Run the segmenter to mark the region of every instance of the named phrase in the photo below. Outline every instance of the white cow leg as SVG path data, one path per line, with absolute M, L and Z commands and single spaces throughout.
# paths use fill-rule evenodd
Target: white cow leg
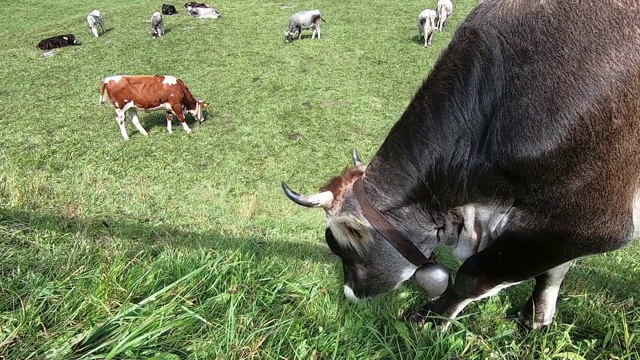
M 167 121 L 167 129 L 168 133 L 172 134 L 172 124 L 171 122 L 173 118 L 173 114 L 169 113 L 168 112 L 166 117 Z
M 181 122 L 181 123 L 184 129 L 187 133 L 192 133 L 192 131 L 187 124 L 186 121 L 185 121 Z
M 98 32 L 98 31 L 97 27 L 91 27 L 91 30 L 93 34 L 95 37 L 99 37 Z
M 127 110 L 127 113 L 131 119 L 132 122 L 141 134 L 145 136 L 148 136 L 148 134 L 145 130 L 141 125 L 138 118 L 137 114 L 137 110 L 135 108 L 131 108 Z
M 538 329 L 550 325 L 553 321 L 556 311 L 556 305 L 559 291 L 565 276 L 572 263 L 571 261 L 560 265 L 542 274 L 536 276 L 536 282 L 533 293 L 525 305 L 518 314 L 521 321 L 528 327 L 532 329 Z
M 321 29 L 320 25 L 319 27 L 318 25 L 317 32 L 317 38 L 320 39 Z
M 121 110 L 116 110 L 117 115 L 116 120 L 120 128 L 121 133 L 123 137 L 125 140 L 129 140 L 129 137 L 126 130 L 125 125 L 125 112 Z

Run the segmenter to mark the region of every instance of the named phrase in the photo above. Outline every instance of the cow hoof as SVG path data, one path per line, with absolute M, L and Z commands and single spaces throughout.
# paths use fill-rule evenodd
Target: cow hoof
M 533 314 L 521 310 L 518 313 L 518 320 L 523 326 L 529 330 L 537 330 L 542 329 L 548 326 L 553 322 L 553 318 L 549 319 L 538 318 L 534 318 Z

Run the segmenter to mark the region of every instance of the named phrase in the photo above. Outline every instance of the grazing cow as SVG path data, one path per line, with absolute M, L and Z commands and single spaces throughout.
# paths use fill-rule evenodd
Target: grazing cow
M 38 43 L 37 48 L 41 50 L 50 50 L 63 47 L 74 45 L 82 45 L 76 38 L 73 34 L 67 34 L 65 35 L 60 35 L 44 39 Z
M 439 0 L 437 4 L 437 29 L 441 32 L 443 28 L 447 19 L 451 14 L 453 10 L 453 5 L 451 0 Z
M 196 17 L 200 19 L 216 19 L 220 17 L 221 17 L 221 13 L 216 10 L 217 9 L 211 8 L 203 8 L 198 7 L 194 8 L 190 8 L 187 10 L 189 14 Z
M 198 122 L 204 122 L 203 109 L 210 105 L 202 100 L 196 100 L 183 81 L 172 76 L 163 75 L 147 76 L 132 76 L 119 75 L 103 78 L 100 87 L 100 103 L 110 100 L 116 111 L 117 115 L 116 120 L 120 127 L 121 133 L 124 139 L 129 139 L 125 126 L 125 113 L 142 135 L 148 135 L 139 122 L 137 115 L 137 108 L 146 111 L 167 110 L 167 131 L 172 134 L 172 127 L 171 122 L 175 114 L 187 133 L 192 133 L 185 121 L 186 112 L 192 114 Z
M 320 39 L 321 22 L 325 22 L 324 21 L 319 10 L 310 10 L 308 11 L 303 11 L 293 14 L 290 19 L 290 23 L 288 29 L 284 32 L 285 42 L 288 43 L 292 41 L 295 34 L 298 33 L 298 39 L 301 39 L 302 30 L 313 28 L 312 39 L 317 35 L 317 38 Z
M 88 15 L 86 19 L 88 23 L 92 33 L 95 37 L 99 37 L 100 34 L 106 32 L 104 24 L 103 19 L 99 10 L 92 10 Z
M 171 15 L 176 14 L 178 13 L 174 5 L 168 4 L 163 4 L 162 7 L 162 14 L 165 15 Z
M 156 38 L 163 36 L 165 32 L 164 22 L 162 16 L 163 15 L 159 12 L 155 12 L 152 16 L 150 20 L 151 24 L 151 32 L 153 37 Z
M 419 15 L 418 20 L 418 24 L 419 36 L 424 36 L 424 42 L 425 46 L 430 46 L 432 41 L 433 36 L 436 29 L 436 23 L 437 15 L 436 11 L 429 9 L 424 9 Z
M 518 314 L 526 326 L 537 329 L 553 322 L 559 289 L 574 259 L 619 249 L 640 234 L 640 50 L 640 11 L 620 11 L 617 6 L 603 6 L 602 0 L 533 1 L 529 0 L 485 0 L 469 14 L 367 167 L 355 156 L 356 165 L 330 181 L 319 194 L 304 196 L 282 186 L 289 198 L 302 206 L 324 208 L 328 219 L 325 236 L 330 249 L 343 260 L 345 294 L 350 300 L 374 297 L 398 287 L 419 269 L 432 269 L 435 265 L 431 255 L 438 244 L 451 248 L 463 262 L 450 286 L 438 298 L 412 316 L 423 322 L 428 311 L 453 319 L 472 301 L 496 294 L 504 288 L 534 277 L 536 282 L 531 296 Z M 626 7 L 640 9 L 640 0 L 628 0 Z M 610 23 L 616 23 L 616 31 L 610 31 Z

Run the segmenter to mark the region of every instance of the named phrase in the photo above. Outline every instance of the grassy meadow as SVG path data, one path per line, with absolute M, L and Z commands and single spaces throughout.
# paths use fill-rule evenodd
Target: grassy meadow
M 543 331 L 531 332 L 519 327 L 514 315 L 533 289 L 530 281 L 471 305 L 446 333 L 429 327 L 423 331 L 401 319 L 403 313 L 429 300 L 411 283 L 375 302 L 351 304 L 342 295 L 342 267 L 324 243 L 324 213 L 296 206 L 281 193 L 280 180 L 301 192 L 312 192 L 350 163 L 350 149 L 357 147 L 366 162 L 373 155 L 452 36 L 455 29 L 478 0 L 458 0 L 448 26 L 425 49 L 417 39 L 417 14 L 426 7 L 435 8 L 436 1 L 319 1 L 267 2 L 220 0 L 211 4 L 224 14 L 219 20 L 199 21 L 187 15 L 182 3 L 174 3 L 180 14 L 165 17 L 167 36 L 153 40 L 147 19 L 162 6 L 162 1 L 26 1 L 3 2 L 1 16 L 0 74 L 0 359 L 591 359 L 638 359 L 640 355 L 640 245 L 636 242 L 624 250 L 579 260 L 566 278 L 555 323 Z M 127 120 L 130 141 L 122 140 L 111 104 L 98 104 L 98 87 L 102 77 L 119 74 L 169 74 L 183 79 L 196 97 L 211 102 L 204 124 L 189 123 L 195 132 L 190 136 L 175 122 L 173 135 L 166 132 L 164 112 L 141 113 L 140 120 L 151 136 L 143 138 Z M 322 10 L 325 21 L 321 41 L 305 39 L 284 45 L 283 34 L 292 13 L 313 8 Z M 49 59 L 34 47 L 42 38 L 73 32 L 84 44 L 60 49 Z M 93 38 L 84 18 L 94 8 L 102 10 L 108 32 L 100 38 Z M 449 268 L 460 265 L 445 252 L 441 254 Z

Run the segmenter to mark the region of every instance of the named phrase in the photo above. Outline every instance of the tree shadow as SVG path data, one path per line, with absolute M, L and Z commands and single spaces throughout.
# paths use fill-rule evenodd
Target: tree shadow
M 61 216 L 57 214 L 41 213 L 27 210 L 5 209 L 0 208 L 0 223 L 12 229 L 16 229 L 22 232 L 39 231 L 62 234 L 81 234 L 97 246 L 110 241 L 115 238 L 128 240 L 132 247 L 148 249 L 158 245 L 168 245 L 179 248 L 196 250 L 204 248 L 220 251 L 238 251 L 244 254 L 254 256 L 257 260 L 266 259 L 291 259 L 324 263 L 335 262 L 335 259 L 326 246 L 319 243 L 283 241 L 259 234 L 241 238 L 227 236 L 222 231 L 214 230 L 200 232 L 196 231 L 188 231 L 170 226 L 151 224 L 151 219 L 112 219 L 108 217 L 82 218 Z

